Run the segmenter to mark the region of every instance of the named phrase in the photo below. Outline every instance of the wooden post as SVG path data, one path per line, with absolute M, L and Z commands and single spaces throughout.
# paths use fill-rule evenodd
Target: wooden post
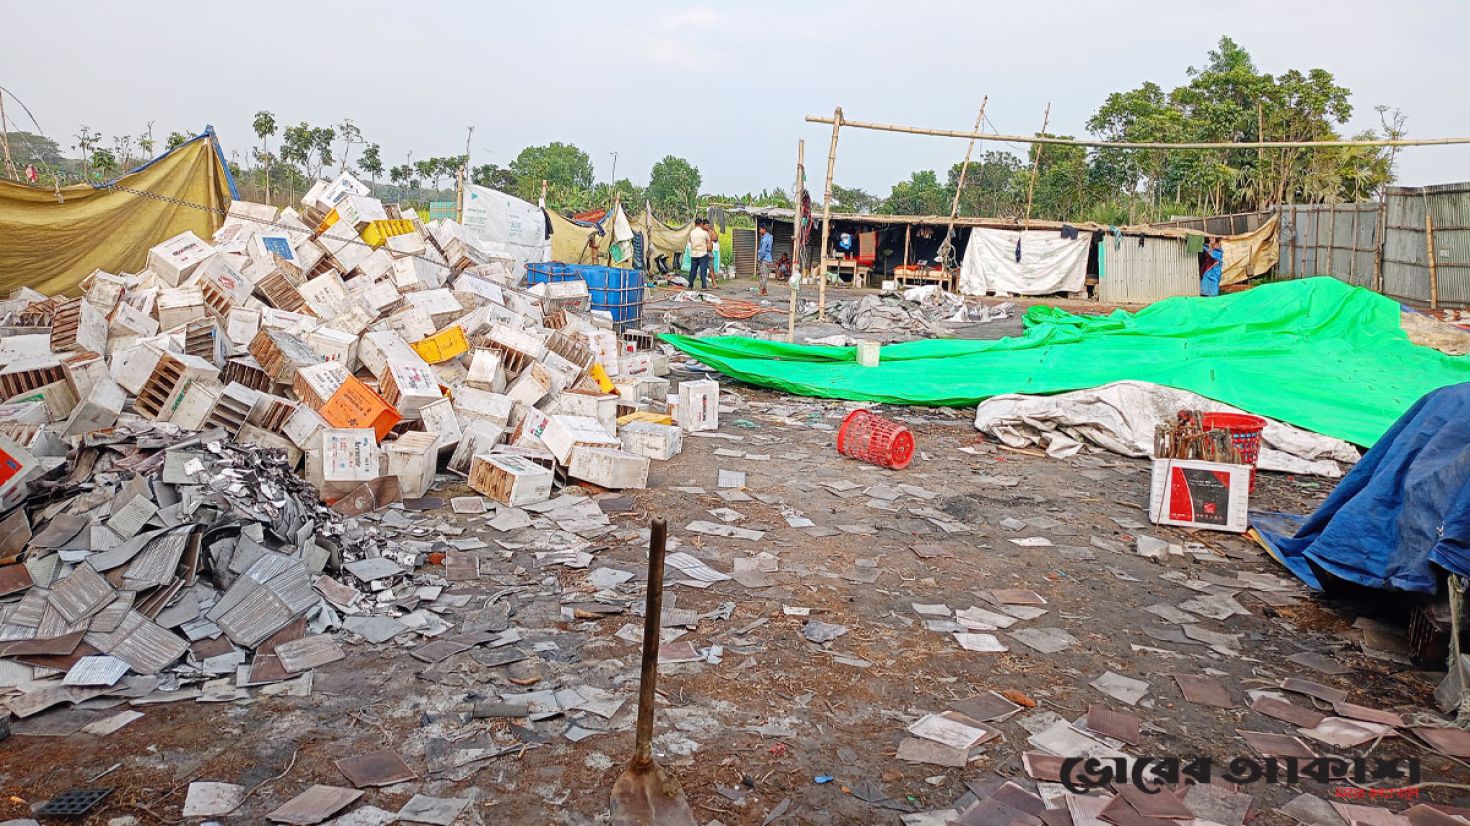
M 538 204 L 542 209 L 546 209 L 546 199 L 548 188 L 548 181 L 544 178 L 541 183 L 541 190 Z
M 1336 273 L 1333 266 L 1335 238 L 1335 200 L 1329 203 L 1329 228 L 1327 250 L 1327 257 L 1326 270 L 1323 274 L 1336 277 Z
M 912 224 L 905 223 L 905 242 L 903 259 L 904 273 L 907 274 L 907 269 L 910 259 L 911 237 Z
M 1372 289 L 1376 292 L 1383 293 L 1384 270 L 1384 251 L 1386 246 L 1387 224 L 1387 189 L 1385 185 L 1380 199 L 1374 250 L 1375 256 L 1374 261 L 1373 284 Z
M 1027 200 L 1022 229 L 1023 234 L 1029 226 L 1029 222 L 1033 201 L 1034 187 L 1037 177 L 1044 144 L 1037 144 L 1036 153 L 1028 185 Z M 1049 112 L 1050 106 L 1048 102 L 1044 115 L 1043 123 L 1040 131 L 1044 137 L 1049 121 Z
M 1296 205 L 1292 203 L 1291 207 L 1292 215 L 1292 226 L 1291 249 L 1290 255 L 1291 259 L 1291 276 L 1294 278 L 1299 278 L 1300 274 L 1298 270 L 1297 251 L 1297 244 L 1300 233 L 1299 211 Z
M 1432 215 L 1426 202 L 1425 226 L 1426 230 L 1426 248 L 1429 278 L 1430 294 L 1430 308 L 1437 308 L 1439 303 L 1439 296 L 1437 272 L 1437 259 L 1434 243 L 1434 228 Z
M 839 133 L 842 123 L 842 110 L 840 106 L 834 110 L 832 135 L 829 150 L 823 201 L 823 224 L 818 258 L 819 262 L 817 276 L 819 280 L 818 322 L 825 321 L 825 297 L 826 277 L 825 264 L 830 232 L 830 218 L 834 169 Z
M 465 176 L 466 169 L 462 167 L 456 171 L 456 222 L 462 225 L 463 221 L 464 200 L 465 186 L 466 181 Z
M 1351 233 L 1352 241 L 1352 253 L 1349 274 L 1349 279 L 1350 283 L 1355 283 L 1356 275 L 1356 264 L 1358 259 L 1359 249 L 1357 245 L 1359 242 L 1359 215 L 1361 211 L 1355 203 L 1353 210 L 1352 229 Z
M 940 247 L 940 268 L 948 274 L 949 267 L 948 263 L 953 254 L 953 237 L 956 219 L 959 210 L 961 195 L 966 180 L 968 167 L 976 140 L 972 139 L 968 142 L 956 188 L 945 236 Z M 973 132 L 979 133 L 982 128 L 989 95 L 982 98 L 982 102 Z M 908 238 L 906 232 L 906 260 Z
M 788 343 L 794 343 L 794 334 L 798 301 L 799 286 L 802 275 L 803 246 L 801 242 L 801 233 L 802 217 L 801 213 L 802 195 L 805 188 L 804 179 L 804 140 L 798 139 L 798 155 L 795 181 L 793 189 L 793 201 L 795 208 L 792 239 L 791 270 L 788 283 L 789 289 L 788 332 L 787 339 Z

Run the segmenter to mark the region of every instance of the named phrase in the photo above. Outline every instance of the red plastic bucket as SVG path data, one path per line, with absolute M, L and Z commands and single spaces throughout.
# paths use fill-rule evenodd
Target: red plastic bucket
M 897 470 L 906 467 L 912 460 L 915 450 L 915 441 L 910 431 L 904 426 L 875 415 L 865 409 L 853 410 L 844 420 L 837 434 L 837 448 L 840 454 L 881 466 Z
M 1204 413 L 1201 417 L 1201 426 L 1202 430 L 1220 429 L 1228 431 L 1231 435 L 1232 442 L 1243 462 L 1252 466 L 1250 488 L 1254 490 L 1256 478 L 1256 465 L 1259 453 L 1262 432 L 1266 423 L 1263 418 L 1248 414 L 1226 413 Z

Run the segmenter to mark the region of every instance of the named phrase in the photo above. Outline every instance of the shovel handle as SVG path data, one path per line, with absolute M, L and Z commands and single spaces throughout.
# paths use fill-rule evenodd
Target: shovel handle
M 662 601 L 667 531 L 667 522 L 661 518 L 654 518 L 651 524 L 642 654 L 634 763 L 645 765 L 652 762 L 653 721 L 661 625 Z

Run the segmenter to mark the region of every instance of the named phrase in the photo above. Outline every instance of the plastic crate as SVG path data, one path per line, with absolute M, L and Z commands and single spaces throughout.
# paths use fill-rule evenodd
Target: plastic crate
M 587 284 L 592 310 L 608 311 L 619 330 L 629 326 L 636 326 L 641 322 L 644 297 L 644 273 L 640 270 L 600 266 L 574 265 L 555 262 L 527 263 L 526 285 L 562 282 L 577 279 Z

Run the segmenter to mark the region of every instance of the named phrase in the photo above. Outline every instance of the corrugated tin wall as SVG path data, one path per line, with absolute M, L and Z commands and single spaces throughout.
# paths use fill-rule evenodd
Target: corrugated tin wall
M 1277 276 L 1292 278 L 1331 275 L 1354 285 L 1372 287 L 1377 253 L 1380 218 L 1377 203 L 1354 204 L 1289 205 L 1281 207 L 1280 262 L 1277 267 Z
M 1180 218 L 1165 222 L 1155 223 L 1150 226 L 1161 228 L 1197 229 L 1212 235 L 1224 235 L 1245 234 L 1256 230 L 1273 215 L 1274 211 L 1268 210 L 1260 212 L 1237 213 L 1203 218 Z
M 1099 244 L 1099 259 L 1102 269 L 1098 287 L 1100 300 L 1109 303 L 1144 303 L 1174 296 L 1199 294 L 1199 271 L 1198 256 L 1187 252 L 1184 240 L 1148 238 L 1140 248 L 1137 237 L 1126 237 L 1115 247 L 1112 237 L 1105 237 Z
M 1278 276 L 1294 278 L 1327 275 L 1378 291 L 1398 300 L 1423 305 L 1470 306 L 1470 182 L 1426 187 L 1392 187 L 1386 192 L 1383 208 L 1378 203 L 1307 205 L 1286 205 L 1279 208 L 1282 220 Z M 1435 268 L 1432 276 L 1429 264 L 1429 215 L 1432 221 Z

